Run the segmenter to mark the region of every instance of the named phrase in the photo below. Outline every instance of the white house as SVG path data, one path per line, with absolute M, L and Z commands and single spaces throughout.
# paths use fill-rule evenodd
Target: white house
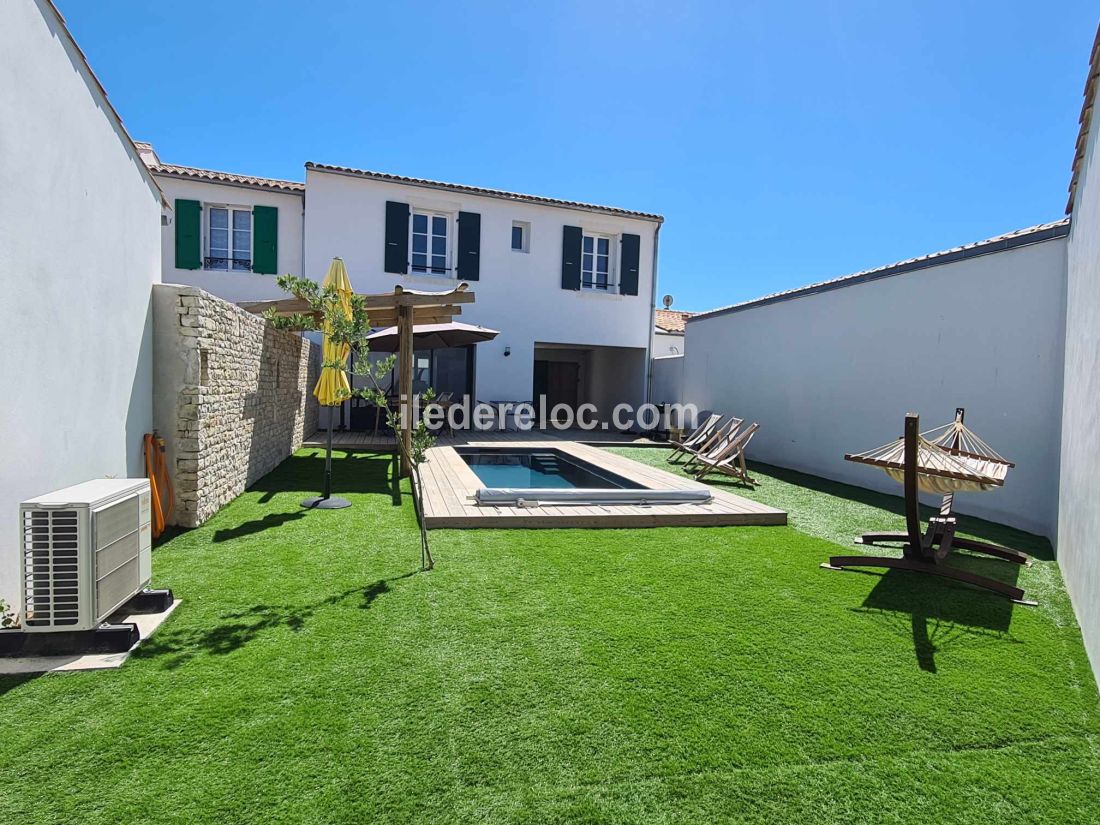
M 142 436 L 151 429 L 152 345 L 151 288 L 160 278 L 161 192 L 56 8 L 46 0 L 0 2 L 0 262 L 0 281 L 8 333 L 0 375 L 6 394 L 0 409 L 0 430 L 5 436 L 6 455 L 0 466 L 0 599 L 18 605 L 19 536 L 15 518 L 21 501 L 93 478 L 143 476 Z
M 523 402 L 545 395 L 549 405 L 594 403 L 604 421 L 617 403 L 641 404 L 646 398 L 653 318 L 658 233 L 663 219 L 656 214 L 307 162 L 305 184 L 164 164 L 147 143 L 141 150 L 173 207 L 163 232 L 164 281 L 193 285 L 235 302 L 281 297 L 274 275 L 288 272 L 321 279 L 333 257 L 342 257 L 358 293 L 386 292 L 394 288 L 443 289 L 458 281 L 468 282 L 478 298 L 458 320 L 501 331 L 495 340 L 468 348 L 417 353 L 417 379 L 441 391 L 477 400 Z
M 162 163 L 150 143 L 137 143 L 143 159 L 162 188 L 169 206 L 165 211 L 162 248 L 163 282 L 192 285 L 232 302 L 285 297 L 275 284 L 275 274 L 302 274 L 304 183 L 256 177 Z
M 446 385 L 434 374 L 430 381 L 443 390 L 465 391 L 481 401 L 528 401 L 545 393 L 549 404 L 595 403 L 605 414 L 618 402 L 641 403 L 645 397 L 659 216 L 615 208 L 307 163 L 306 272 L 323 272 L 333 255 L 343 257 L 357 292 L 383 292 L 398 284 L 420 289 L 439 289 L 456 280 L 469 282 L 478 299 L 459 319 L 501 331 L 495 340 L 477 346 L 464 368 L 455 362 L 447 367 L 457 385 Z

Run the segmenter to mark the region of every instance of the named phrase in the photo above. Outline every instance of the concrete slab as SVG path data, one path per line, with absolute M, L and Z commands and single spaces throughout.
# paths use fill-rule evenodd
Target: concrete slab
M 129 656 L 145 639 L 153 634 L 175 610 L 182 601 L 177 598 L 167 610 L 156 614 L 117 614 L 109 618 L 110 623 L 132 622 L 137 625 L 140 637 L 138 642 L 129 650 L 121 653 L 55 656 L 0 657 L 0 675 L 21 675 L 41 673 L 109 669 L 116 669 L 122 666 Z

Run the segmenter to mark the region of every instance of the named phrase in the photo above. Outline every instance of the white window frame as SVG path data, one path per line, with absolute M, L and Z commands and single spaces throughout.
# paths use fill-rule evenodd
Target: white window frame
M 255 234 L 253 212 L 252 207 L 238 204 L 212 203 L 203 203 L 203 209 L 205 213 L 203 221 L 203 269 L 212 271 L 235 272 L 251 272 L 254 255 Z M 213 209 L 223 209 L 227 211 L 227 260 L 225 266 L 215 266 L 207 264 L 211 257 L 210 240 L 211 231 L 210 222 Z M 234 268 L 233 227 L 234 213 L 241 212 L 248 214 L 249 228 L 249 241 L 248 258 L 249 264 L 247 268 Z
M 582 230 L 582 238 L 580 276 L 580 282 L 581 290 L 604 294 L 618 294 L 619 285 L 617 259 L 617 245 L 618 237 L 611 233 Z M 608 279 L 606 288 L 595 285 L 597 248 L 599 239 L 606 239 L 608 243 Z M 586 284 L 584 264 L 584 242 L 586 238 L 591 238 L 593 242 L 593 267 L 591 271 L 593 280 L 592 284 Z
M 412 206 L 410 210 L 408 240 L 408 274 L 420 277 L 443 278 L 456 279 L 456 274 L 454 268 L 454 250 L 457 239 L 456 221 L 454 213 L 430 208 L 420 208 Z M 431 240 L 434 236 L 431 232 L 431 228 L 434 218 L 439 217 L 445 220 L 446 230 L 445 271 L 441 273 L 432 271 L 430 262 L 425 271 L 418 271 L 414 269 L 413 260 L 413 240 L 415 219 L 415 215 L 424 215 L 428 221 L 428 250 L 426 254 L 429 261 L 432 259 Z
M 530 247 L 530 243 L 531 223 L 517 220 L 512 222 L 512 230 L 519 228 L 521 231 L 521 246 L 518 248 L 512 245 L 512 238 L 509 239 L 511 252 L 529 253 Z

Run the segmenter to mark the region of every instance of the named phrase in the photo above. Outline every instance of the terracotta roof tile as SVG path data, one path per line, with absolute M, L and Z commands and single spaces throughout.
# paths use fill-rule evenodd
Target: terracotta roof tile
M 691 317 L 694 313 L 671 310 L 656 309 L 655 326 L 665 332 L 682 333 L 685 331 L 687 319 Z
M 277 179 L 271 179 L 162 163 L 148 163 L 149 169 L 155 174 L 220 183 L 256 187 L 294 193 L 304 192 L 305 187 L 304 183 Z
M 640 212 L 613 207 L 499 190 L 402 176 L 372 171 L 332 165 L 307 162 L 306 169 L 343 174 L 394 183 L 450 190 L 511 200 L 600 212 L 663 222 L 664 218 L 657 214 Z
M 1083 94 L 1084 98 L 1079 119 L 1080 127 L 1076 143 L 1066 213 L 1069 214 L 1072 210 L 1078 181 L 1087 145 L 1088 136 L 1096 98 L 1097 88 L 1100 84 L 1100 25 L 1098 27 L 1090 57 L 1090 63 Z

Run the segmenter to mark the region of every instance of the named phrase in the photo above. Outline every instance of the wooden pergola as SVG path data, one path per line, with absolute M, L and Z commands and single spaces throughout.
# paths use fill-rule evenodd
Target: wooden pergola
M 375 328 L 396 326 L 398 333 L 398 370 L 399 404 L 412 405 L 414 325 L 448 323 L 462 312 L 460 305 L 475 302 L 475 293 L 468 291 L 468 283 L 460 282 L 453 289 L 445 291 L 429 291 L 405 289 L 398 284 L 391 293 L 359 295 L 364 301 L 371 326 Z M 238 305 L 252 313 L 261 315 L 272 309 L 277 316 L 312 315 L 308 302 L 302 299 L 290 297 L 283 299 L 255 302 L 243 302 Z M 401 473 L 406 476 L 410 471 L 406 457 L 411 450 L 411 415 L 402 415 L 401 420 Z M 320 327 L 320 319 L 315 316 L 314 320 Z

